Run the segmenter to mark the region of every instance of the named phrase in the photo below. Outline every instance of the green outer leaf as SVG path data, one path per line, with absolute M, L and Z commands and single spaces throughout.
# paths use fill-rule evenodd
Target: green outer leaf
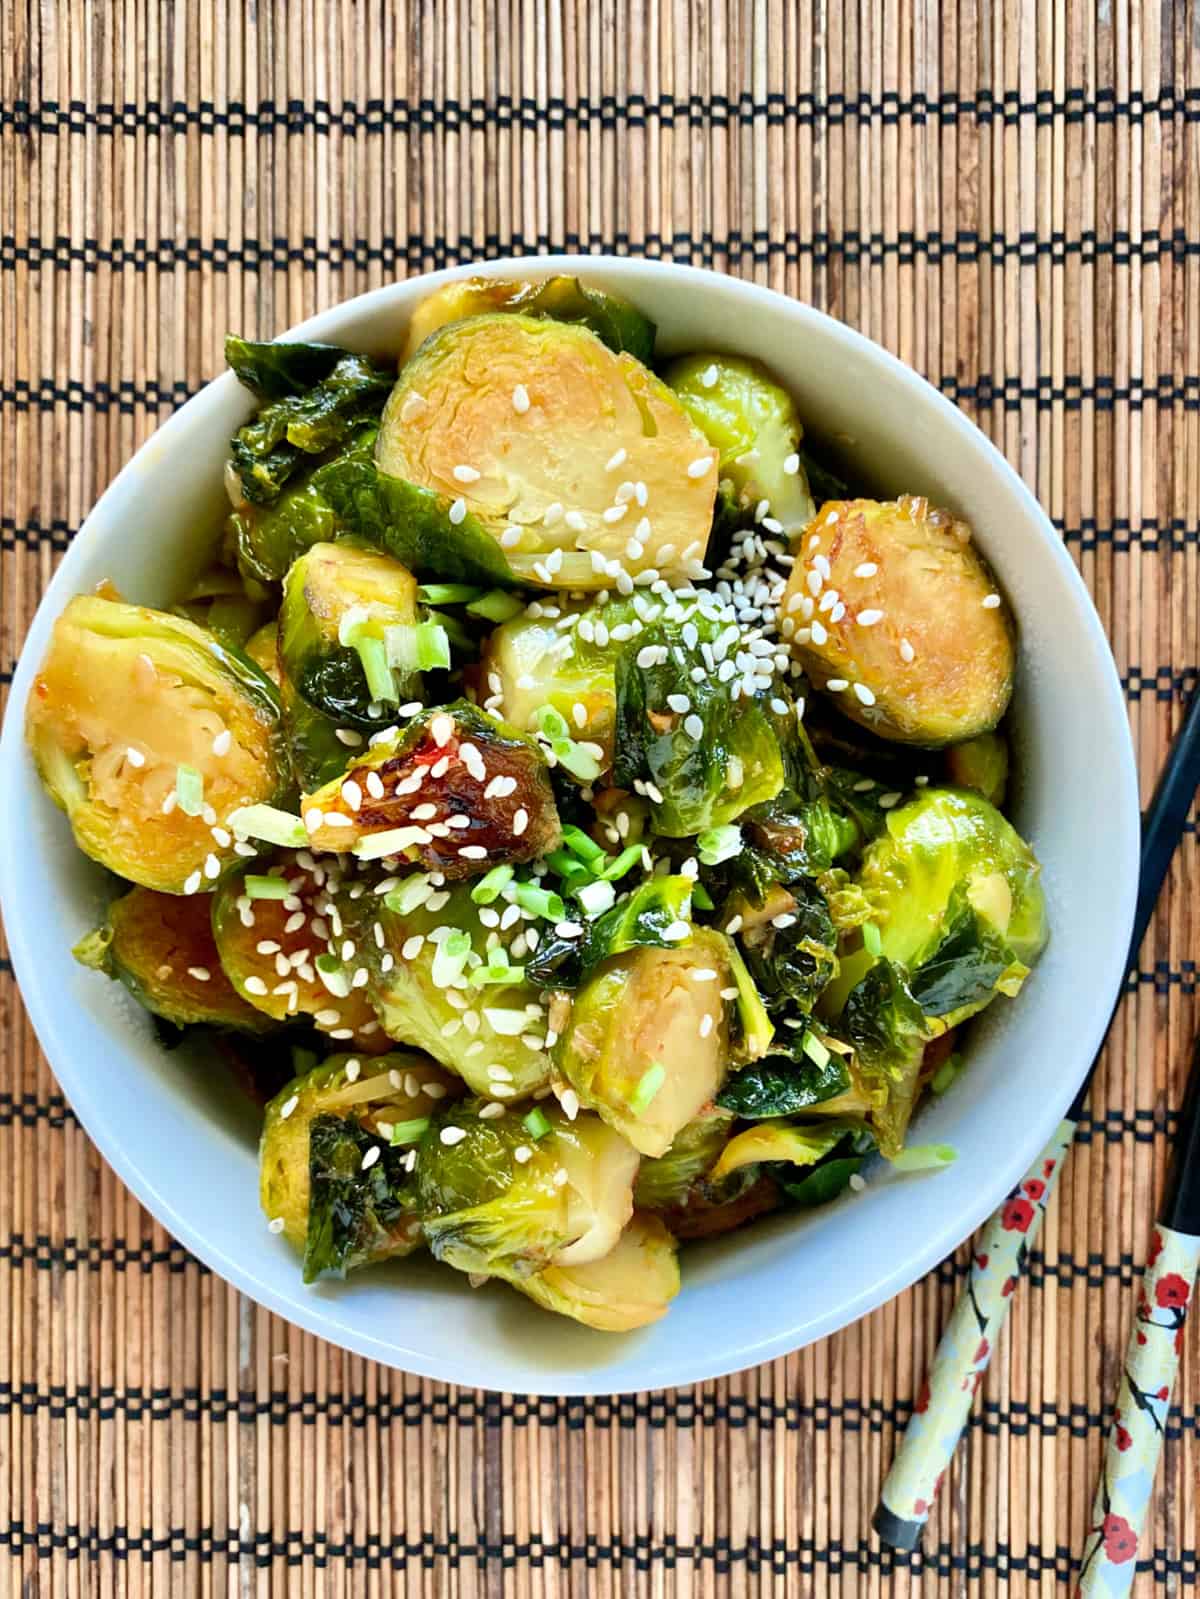
M 871 1117 L 883 1155 L 891 1159 L 902 1147 L 904 1135 L 915 1104 L 926 1042 L 944 1031 L 944 1024 L 925 1017 L 908 987 L 902 969 L 887 960 L 879 960 L 851 992 L 845 1006 L 843 1021 L 846 1037 L 854 1047 L 861 1081 L 873 1102 Z
M 797 1206 L 813 1207 L 827 1203 L 838 1197 L 847 1188 L 851 1176 L 859 1172 L 865 1158 L 861 1155 L 839 1156 L 835 1154 L 820 1163 L 799 1180 L 789 1180 L 775 1173 L 777 1183 Z
M 419 577 L 489 586 L 514 586 L 517 581 L 498 544 L 470 514 L 457 525 L 448 520 L 452 500 L 379 471 L 371 462 L 338 460 L 320 469 L 314 478 L 345 530 L 392 555 Z
M 398 1225 L 413 1212 L 414 1188 L 404 1169 L 404 1154 L 390 1148 L 353 1118 L 324 1114 L 313 1118 L 309 1132 L 310 1196 L 303 1269 L 305 1282 L 313 1282 L 322 1272 L 333 1271 L 344 1278 L 348 1271 L 382 1256 Z M 370 1148 L 378 1148 L 381 1156 L 366 1172 L 362 1170 L 362 1159 Z
M 795 1114 L 849 1090 L 852 1081 L 843 1057 L 831 1052 L 825 1067 L 819 1067 L 806 1057 L 799 1060 L 780 1054 L 772 1054 L 743 1068 L 730 1077 L 716 1099 L 718 1105 L 745 1120 L 755 1120 Z
M 619 296 L 590 287 L 574 277 L 558 276 L 528 287 L 504 308 L 492 307 L 586 326 L 612 350 L 631 354 L 647 366 L 653 363 L 656 332 L 655 324 L 640 310 Z
M 688 920 L 692 883 L 684 876 L 662 876 L 648 880 L 588 925 L 582 938 L 568 940 L 555 937 L 545 939 L 525 965 L 527 980 L 540 987 L 569 988 L 578 987 L 601 961 L 637 947 L 675 948 L 684 946 L 688 941 L 666 938 L 666 932 L 675 922 Z
M 985 1006 L 996 993 L 1000 981 L 1018 964 L 1010 947 L 992 924 L 979 915 L 957 890 L 948 909 L 946 932 L 934 951 L 911 977 L 910 986 L 913 997 L 927 1015 L 962 1017 Z
M 302 393 L 327 377 L 346 353 L 343 348 L 316 342 L 252 342 L 230 333 L 224 343 L 225 360 L 242 384 L 263 400 L 272 401 Z

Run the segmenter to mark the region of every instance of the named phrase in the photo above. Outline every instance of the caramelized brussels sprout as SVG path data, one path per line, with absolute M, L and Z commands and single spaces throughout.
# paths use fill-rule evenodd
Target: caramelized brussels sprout
M 317 543 L 294 563 L 286 576 L 278 627 L 283 719 L 296 779 L 307 791 L 338 778 L 366 736 L 386 729 L 398 705 L 419 697 L 420 679 L 416 666 L 421 633 L 417 625 L 416 581 L 404 567 L 387 556 L 344 543 Z
M 272 685 L 257 668 L 190 621 L 133 605 L 91 596 L 73 598 L 55 624 L 51 644 L 29 697 L 25 729 L 41 778 L 70 821 L 77 843 L 86 854 L 132 882 L 168 893 L 190 893 L 211 884 L 232 854 L 232 839 L 222 825 L 230 812 L 245 803 L 274 800 L 284 783 L 277 756 L 278 702 Z
M 495 865 L 533 860 L 556 847 L 562 834 L 544 757 L 535 744 L 461 700 L 445 708 L 423 711 L 403 730 L 351 761 L 345 775 L 304 798 L 302 809 L 313 849 L 354 852 L 364 859 L 400 858 L 453 878 L 477 875 Z
M 729 982 L 728 944 L 720 934 L 698 927 L 687 944 L 674 949 L 640 948 L 606 961 L 579 991 L 555 1056 L 559 1067 L 584 1104 L 596 1110 L 644 1155 L 663 1156 L 678 1133 L 720 1089 L 728 1066 L 729 1040 L 722 990 Z
M 741 939 L 746 961 L 757 986 L 773 1010 L 787 1009 L 791 1013 L 811 1011 L 824 988 L 838 971 L 837 936 L 825 898 L 811 880 L 802 878 L 785 889 L 777 885 L 758 909 L 743 896 L 735 893 L 728 905 L 729 912 L 742 917 Z
M 474 1091 L 502 1101 L 526 1095 L 550 1082 L 551 1064 L 545 1045 L 548 1024 L 544 996 L 524 980 L 520 956 L 507 953 L 524 923 L 516 919 L 504 934 L 496 930 L 509 903 L 497 900 L 495 909 L 474 903 L 468 884 L 442 890 L 419 876 L 408 878 L 385 896 L 373 896 L 362 917 L 376 919 L 382 929 L 383 947 L 365 927 L 359 942 L 372 971 L 370 991 L 386 1034 L 396 1040 L 422 1049 L 464 1078 Z
M 446 284 L 420 302 L 410 321 L 403 359 L 409 360 L 429 336 L 450 323 L 491 312 L 518 312 L 529 317 L 548 317 L 556 321 L 583 324 L 615 352 L 626 351 L 648 365 L 654 354 L 655 326 L 642 312 L 619 296 L 587 286 L 574 277 L 556 276 L 538 283 L 482 278 L 462 278 Z
M 803 431 L 791 397 L 752 360 L 728 355 L 698 354 L 681 357 L 668 365 L 663 376 L 710 443 L 720 451 L 719 468 L 722 479 L 728 479 L 742 508 L 752 509 L 765 499 L 769 508 L 765 514 L 780 525 L 782 533 L 793 536 L 810 523 L 815 509 L 799 450 Z
M 681 1287 L 675 1239 L 657 1217 L 634 1214 L 612 1250 L 601 1259 L 578 1265 L 551 1265 L 535 1275 L 515 1279 L 514 1286 L 543 1307 L 602 1331 L 625 1332 L 649 1325 L 663 1317 Z
M 800 550 L 783 603 L 784 631 L 814 684 L 834 697 L 845 715 L 891 740 L 934 747 L 965 740 L 996 727 L 1011 697 L 1015 661 L 1013 621 L 988 569 L 972 545 L 969 525 L 916 496 L 885 503 L 862 499 L 823 504 Z
M 1009 764 L 1008 744 L 1001 734 L 985 733 L 963 743 L 949 747 L 944 753 L 946 775 L 952 785 L 976 791 L 997 808 L 1003 804 L 1006 790 Z
M 855 1123 L 833 1120 L 809 1126 L 802 1126 L 782 1121 L 763 1121 L 738 1133 L 726 1146 L 711 1173 L 713 1179 L 718 1181 L 748 1166 L 769 1162 L 805 1166 L 812 1165 L 833 1150 L 847 1134 L 861 1132 L 861 1126 Z
M 733 1131 L 733 1118 L 726 1112 L 707 1109 L 680 1129 L 666 1152 L 659 1156 L 643 1160 L 639 1169 L 634 1196 L 638 1210 L 658 1213 L 670 1211 L 685 1204 L 692 1190 L 711 1172 Z
M 469 516 L 502 545 L 508 565 L 521 581 L 550 588 L 585 589 L 610 586 L 620 569 L 634 577 L 651 569 L 667 577 L 699 575 L 708 539 L 717 479 L 715 454 L 667 387 L 631 355 L 613 353 L 587 328 L 517 314 L 493 314 L 453 323 L 434 334 L 406 364 L 384 411 L 376 457 L 382 471 L 440 494 L 449 520 Z
M 222 970 L 211 928 L 210 895 L 176 896 L 136 887 L 110 904 L 104 925 L 87 935 L 72 952 L 82 964 L 120 981 L 145 1009 L 179 1027 L 201 1024 L 259 1033 L 273 1026 L 271 1019 L 242 1000 Z
M 297 857 L 275 866 L 266 860 L 242 862 L 223 879 L 212 901 L 212 926 L 221 964 L 239 994 L 252 1007 L 279 1021 L 305 1017 L 334 1040 L 348 1041 L 356 1051 L 379 1054 L 390 1047 L 366 993 L 370 970 L 362 963 L 366 952 L 347 936 L 341 913 L 336 869 L 316 867 L 308 855 L 306 865 Z
M 211 632 L 223 645 L 249 653 L 245 645 L 262 621 L 265 611 L 263 602 L 249 595 L 238 575 L 225 567 L 215 566 L 204 573 L 194 582 L 186 598 L 172 609 L 173 614 L 180 615 Z
M 638 1156 L 628 1143 L 596 1117 L 581 1114 L 572 1122 L 549 1101 L 532 1111 L 509 1110 L 490 1115 L 487 1102 L 470 1101 L 454 1106 L 422 1136 L 416 1165 L 420 1207 L 426 1239 L 435 1257 L 466 1272 L 518 1281 L 551 1266 L 578 1268 L 609 1255 L 631 1217 Z
M 287 1084 L 266 1107 L 260 1150 L 260 1199 L 264 1213 L 293 1246 L 304 1251 L 306 1282 L 328 1269 L 341 1272 L 415 1250 L 422 1242 L 409 1156 L 435 1111 L 458 1088 L 454 1079 L 421 1057 L 397 1052 L 365 1061 L 348 1054 L 337 1055 Z M 364 1169 L 363 1161 L 372 1149 L 379 1150 Z
M 256 630 L 246 642 L 245 653 L 256 666 L 273 682 L 277 690 L 281 685 L 281 678 L 278 654 L 278 621 L 274 619 Z

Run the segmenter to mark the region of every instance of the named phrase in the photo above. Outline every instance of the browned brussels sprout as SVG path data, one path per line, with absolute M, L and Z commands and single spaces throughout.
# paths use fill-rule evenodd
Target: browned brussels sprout
M 170 893 L 193 893 L 211 887 L 233 853 L 233 839 L 225 824 L 229 814 L 243 805 L 275 799 L 285 781 L 277 755 L 279 705 L 272 685 L 254 665 L 184 618 L 95 596 L 73 598 L 55 624 L 52 640 L 27 702 L 27 736 L 40 774 L 53 799 L 66 811 L 81 850 L 114 872 L 142 886 Z
M 815 685 L 834 697 L 845 715 L 891 740 L 934 747 L 968 739 L 995 728 L 1011 697 L 1015 661 L 1013 621 L 988 569 L 972 544 L 969 524 L 912 496 L 885 503 L 868 500 L 826 502 L 803 539 L 783 603 L 783 630 Z
M 450 323 L 490 312 L 519 312 L 527 316 L 551 318 L 556 321 L 582 324 L 596 334 L 611 350 L 626 351 L 648 365 L 654 356 L 655 325 L 630 303 L 610 292 L 600 291 L 569 276 L 557 276 L 537 283 L 475 277 L 458 279 L 442 286 L 419 303 L 410 321 L 403 359 L 409 360 L 429 336 Z
M 211 927 L 211 895 L 177 896 L 137 887 L 110 904 L 104 925 L 86 936 L 72 953 L 82 963 L 120 981 L 146 1009 L 177 1026 L 201 1024 L 262 1033 L 275 1025 L 270 1017 L 243 1001 L 222 969 Z
M 1007 741 L 999 733 L 986 733 L 957 745 L 952 746 L 944 752 L 946 775 L 951 784 L 978 792 L 993 805 L 1000 806 L 1004 803 L 1009 767 L 1009 755 Z
M 535 1275 L 515 1279 L 513 1285 L 539 1305 L 601 1331 L 626 1332 L 652 1324 L 664 1316 L 681 1285 L 675 1240 L 658 1217 L 635 1214 L 622 1232 L 614 1248 L 601 1258 L 581 1265 L 551 1265 Z

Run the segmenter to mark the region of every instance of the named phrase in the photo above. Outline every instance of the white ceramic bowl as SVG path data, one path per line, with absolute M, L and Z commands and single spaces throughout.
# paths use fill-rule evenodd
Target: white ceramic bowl
M 998 1001 L 970 1036 L 968 1071 L 919 1117 L 917 1136 L 956 1145 L 958 1162 L 936 1175 L 899 1176 L 880 1166 L 864 1191 L 816 1212 L 771 1218 L 725 1240 L 684 1251 L 684 1289 L 663 1322 L 637 1335 L 607 1336 L 543 1312 L 500 1285 L 473 1292 L 459 1275 L 421 1260 L 305 1289 L 290 1248 L 267 1232 L 257 1201 L 255 1113 L 214 1086 L 217 1075 L 157 1046 L 148 1019 L 118 987 L 74 963 L 69 948 L 98 917 L 105 876 L 75 849 L 67 823 L 41 791 L 22 741 L 23 708 L 54 619 L 71 596 L 109 577 L 130 598 L 156 606 L 172 600 L 205 559 L 195 531 L 217 525 L 227 440 L 251 408 L 248 396 L 226 372 L 171 418 L 120 473 L 78 533 L 35 618 L 14 681 L 0 753 L 0 893 L 17 975 L 40 1042 L 83 1125 L 122 1178 L 168 1230 L 208 1265 L 275 1312 L 358 1353 L 434 1378 L 501 1390 L 570 1394 L 650 1389 L 702 1380 L 782 1354 L 846 1325 L 902 1290 L 953 1250 L 999 1202 L 1055 1126 L 1098 1046 L 1124 967 L 1135 895 L 1139 822 L 1136 778 L 1124 702 L 1105 636 L 1079 577 L 1034 498 L 983 435 L 952 405 L 898 360 L 838 322 L 756 285 L 680 266 L 631 258 L 538 258 L 460 269 L 389 286 L 318 315 L 294 333 L 380 353 L 396 351 L 413 305 L 441 281 L 472 271 L 520 278 L 569 271 L 627 295 L 659 323 L 661 350 L 722 346 L 766 361 L 790 388 L 811 430 L 852 439 L 847 458 L 886 492 L 920 491 L 968 516 L 1018 615 L 1022 647 L 1015 705 L 1015 819 L 1043 860 L 1053 938 L 1017 1002 Z

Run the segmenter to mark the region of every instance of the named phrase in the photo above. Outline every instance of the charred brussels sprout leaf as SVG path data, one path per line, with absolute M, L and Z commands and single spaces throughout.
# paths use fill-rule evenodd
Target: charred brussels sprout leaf
M 642 1211 L 667 1212 L 685 1204 L 694 1188 L 704 1180 L 711 1171 L 731 1135 L 733 1121 L 730 1115 L 708 1112 L 702 1114 L 679 1130 L 667 1151 L 659 1157 L 642 1159 L 635 1188 L 635 1205 Z
M 720 1089 L 728 1067 L 729 1046 L 725 1007 L 720 994 L 728 979 L 727 943 L 721 935 L 700 927 L 686 946 L 672 949 L 640 948 L 612 958 L 594 973 L 576 995 L 567 1027 L 556 1049 L 557 1064 L 585 1104 L 595 1109 L 644 1155 L 662 1156 L 680 1131 Z
M 434 889 L 425 877 L 410 877 L 363 913 L 381 924 L 385 943 L 381 950 L 370 935 L 359 940 L 372 971 L 370 990 L 388 1036 L 422 1049 L 462 1076 L 475 1091 L 502 1100 L 526 1095 L 549 1082 L 552 1066 L 544 1045 L 547 1023 L 542 994 L 525 981 L 520 961 L 488 947 L 488 932 L 466 884 L 448 890 Z M 462 1018 L 470 1010 L 470 1025 Z
M 730 908 L 743 914 L 742 944 L 748 968 L 771 1008 L 810 1012 L 826 985 L 838 973 L 837 936 L 825 899 L 811 879 L 800 879 L 785 890 L 778 890 L 769 901 L 772 917 L 750 919 L 750 906 L 735 899 Z
M 1017 992 L 1030 969 L 1017 960 L 998 925 L 971 904 L 962 886 L 955 889 L 947 908 L 945 929 L 935 948 L 912 975 L 911 993 L 927 1016 L 949 1017 L 951 1026 L 987 1005 L 997 992 Z
M 781 744 L 794 724 L 790 709 L 781 715 L 771 709 L 771 700 L 787 706 L 786 692 L 778 684 L 763 692 L 756 685 L 748 695 L 744 677 L 722 681 L 702 649 L 716 640 L 713 652 L 720 660 L 731 641 L 725 631 L 698 609 L 682 623 L 661 621 L 647 627 L 621 651 L 616 670 L 617 730 L 613 780 L 622 787 L 641 788 L 651 800 L 656 831 L 671 837 L 687 837 L 732 822 L 752 807 L 772 799 L 785 785 L 785 765 Z M 687 711 L 675 709 L 671 702 L 688 705 Z M 696 668 L 705 674 L 699 681 L 692 676 Z
M 844 1033 L 855 1049 L 858 1070 L 871 1103 L 871 1123 L 877 1135 L 881 1152 L 890 1159 L 899 1152 L 918 1094 L 926 1043 L 945 1030 L 944 1024 L 925 1016 L 898 968 L 889 961 L 881 959 L 850 994 L 843 1017 Z
M 42 780 L 70 820 L 77 843 L 86 854 L 132 882 L 168 893 L 192 892 L 210 883 L 234 851 L 214 838 L 211 826 L 246 801 L 274 801 L 285 782 L 277 755 L 279 706 L 272 683 L 248 660 L 183 618 L 99 597 L 73 598 L 55 624 L 51 643 L 29 697 L 26 719 L 27 737 Z
M 272 1020 L 241 999 L 221 967 L 211 928 L 210 897 L 169 895 L 138 887 L 110 904 L 105 924 L 82 940 L 73 952 L 80 962 L 122 982 L 138 1002 L 155 1015 L 179 1027 L 201 1024 L 259 1033 L 272 1027 Z
M 478 875 L 496 865 L 532 860 L 555 848 L 560 838 L 559 820 L 545 761 L 537 746 L 463 701 L 421 713 L 409 726 L 351 761 L 344 776 L 306 797 L 302 806 L 314 849 L 354 852 L 364 859 L 399 858 L 455 878 Z
M 1001 734 L 984 733 L 961 744 L 955 745 L 945 751 L 944 760 L 947 779 L 956 786 L 973 790 L 997 807 L 1004 803 L 1009 767 L 1008 744 Z
M 674 948 L 691 936 L 690 926 L 692 881 L 687 877 L 667 875 L 648 880 L 586 926 L 583 938 L 568 939 L 556 936 L 539 944 L 537 954 L 526 962 L 526 977 L 538 986 L 554 988 L 574 988 L 603 960 L 639 947 Z
M 405 1169 L 406 1151 L 391 1148 L 356 1120 L 320 1114 L 311 1122 L 309 1138 L 309 1214 L 304 1256 L 304 1281 L 311 1282 L 326 1271 L 345 1277 L 350 1270 L 407 1251 L 419 1237 L 419 1225 L 413 1213 L 414 1186 Z M 364 1170 L 364 1163 L 373 1149 L 379 1151 L 374 1163 Z
M 652 1324 L 664 1317 L 681 1284 L 675 1240 L 659 1218 L 652 1216 L 634 1215 L 613 1247 L 603 1258 L 580 1265 L 551 1265 L 535 1275 L 518 1278 L 513 1285 L 543 1308 L 565 1315 L 600 1331 L 625 1332 Z
M 1011 697 L 1015 659 L 1013 622 L 985 563 L 972 546 L 969 525 L 919 498 L 907 497 L 894 502 L 844 501 L 823 504 L 793 571 L 782 606 L 783 631 L 815 686 L 828 692 L 845 715 L 889 739 L 937 748 L 995 728 Z M 836 592 L 833 608 L 821 611 L 819 597 Z
M 609 588 L 622 567 L 632 576 L 651 568 L 668 578 L 701 572 L 717 480 L 715 454 L 670 390 L 631 354 L 610 351 L 587 327 L 521 314 L 486 314 L 451 323 L 433 334 L 406 364 L 385 409 L 376 456 L 382 471 L 435 494 L 439 504 L 458 504 L 463 526 L 476 524 L 503 546 L 508 566 L 522 583 L 569 589 Z M 651 510 L 643 515 L 635 494 L 643 483 Z
M 647 365 L 653 359 L 656 326 L 630 303 L 616 295 L 590 287 L 574 277 L 556 276 L 537 283 L 479 278 L 461 279 L 443 286 L 419 304 L 410 323 L 404 358 L 408 361 L 428 337 L 449 323 L 491 312 L 519 312 L 523 315 L 585 325 L 615 352 L 625 351 Z
M 397 652 L 390 645 L 413 635 L 417 619 L 415 579 L 402 565 L 385 556 L 345 543 L 315 545 L 294 563 L 287 575 L 279 621 L 279 652 L 283 676 L 281 698 L 293 769 L 302 788 L 315 789 L 342 773 L 352 752 L 341 733 L 372 734 L 386 728 L 398 705 L 419 695 L 420 677 L 415 670 L 393 667 Z
M 602 1258 L 612 1250 L 632 1215 L 632 1192 L 638 1164 L 637 1152 L 596 1117 L 581 1115 L 572 1123 L 555 1108 L 544 1112 L 548 1127 L 541 1137 L 532 1138 L 519 1110 L 483 1118 L 483 1102 L 465 1102 L 448 1113 L 421 1138 L 416 1166 L 425 1237 L 435 1257 L 464 1271 L 516 1281 L 553 1266 L 576 1268 Z
M 833 1119 L 805 1127 L 782 1121 L 762 1121 L 736 1135 L 726 1146 L 712 1173 L 714 1179 L 719 1180 L 749 1166 L 778 1163 L 801 1167 L 813 1165 L 836 1148 L 848 1134 L 858 1134 L 862 1129 L 856 1124 Z
M 378 417 L 395 377 L 395 369 L 381 366 L 368 357 L 320 346 L 292 346 L 252 345 L 232 337 L 227 342 L 226 356 L 241 380 L 265 401 L 253 419 L 242 427 L 231 442 L 231 460 L 245 499 L 256 505 L 271 505 L 291 477 L 315 457 L 343 447 L 361 421 Z M 279 347 L 286 352 L 282 357 L 271 353 Z M 315 381 L 308 376 L 324 367 Z
M 763 499 L 769 503 L 769 517 L 780 525 L 784 535 L 795 535 L 810 522 L 815 511 L 799 450 L 802 428 L 791 397 L 753 360 L 728 355 L 694 354 L 675 359 L 665 370 L 665 379 L 709 442 L 720 451 L 719 468 L 722 478 L 729 480 L 740 506 L 751 510 Z
M 848 1063 L 836 1052 L 824 1050 L 825 1060 L 821 1065 L 799 1051 L 796 1056 L 771 1054 L 733 1074 L 717 1097 L 717 1104 L 745 1121 L 810 1113 L 825 1102 L 837 1100 L 845 1107 L 844 1096 L 852 1092 L 852 1079 Z

